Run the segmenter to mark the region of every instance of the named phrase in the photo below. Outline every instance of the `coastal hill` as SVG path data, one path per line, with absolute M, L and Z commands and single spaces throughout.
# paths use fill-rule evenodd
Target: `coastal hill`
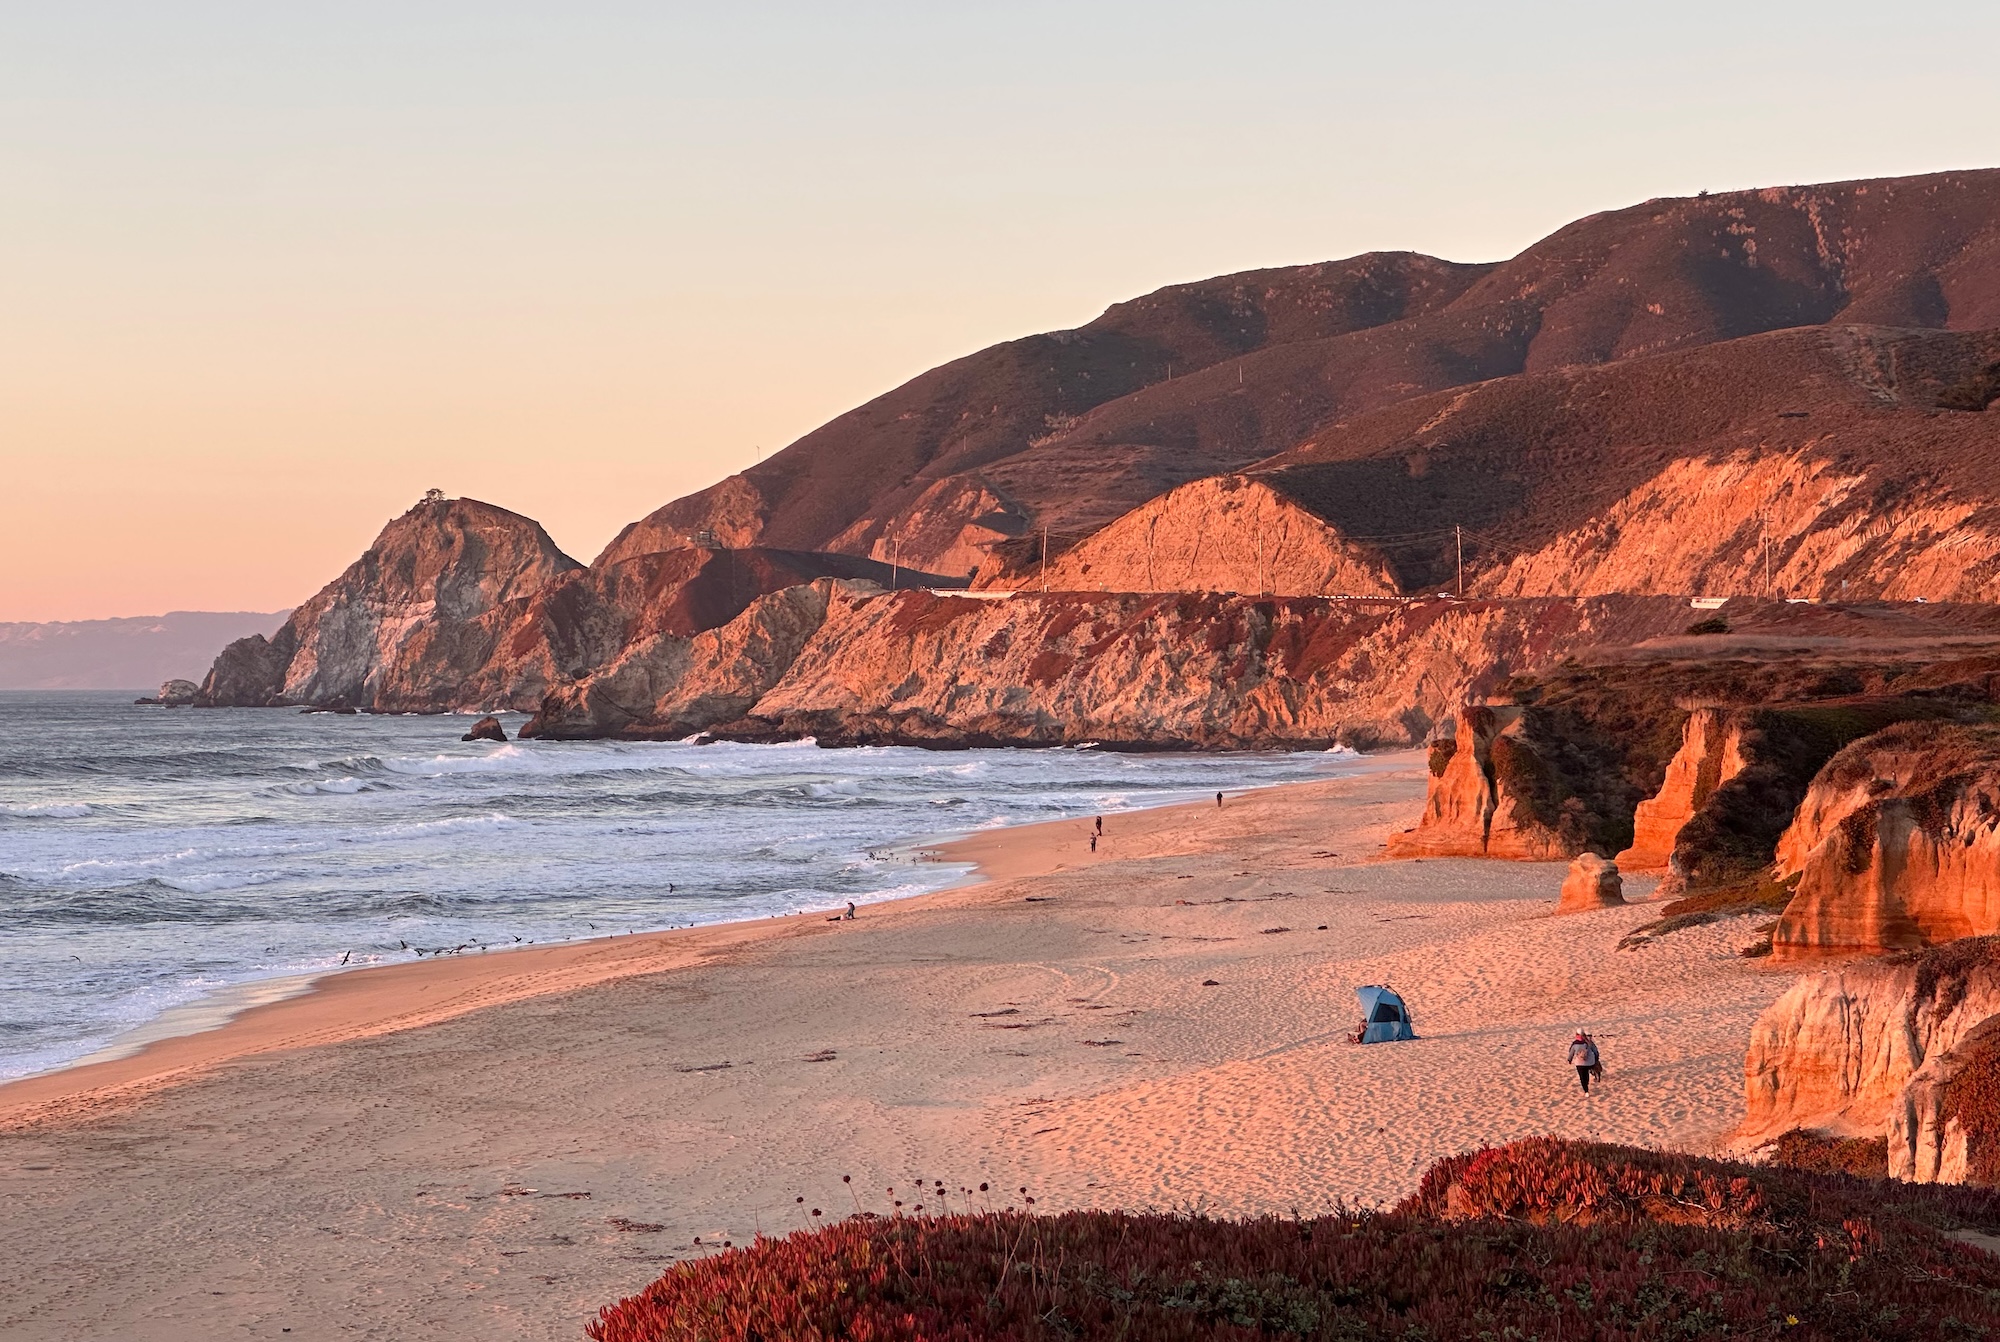
M 635 521 L 587 568 L 562 555 L 533 521 L 471 500 L 429 500 L 390 525 L 367 555 L 268 640 L 231 645 L 201 695 L 205 704 L 337 704 L 382 711 L 520 708 L 548 735 L 818 734 L 821 739 L 1214 746 L 1420 742 L 1470 696 L 1591 649 L 1675 636 L 1691 621 L 1686 599 L 1992 602 L 2000 586 L 2000 319 L 2000 169 L 1649 202 L 1576 222 L 1504 264 L 1464 266 L 1396 252 L 1176 286 L 1113 308 L 1087 327 L 1014 341 L 940 367 L 830 423 L 764 463 Z M 884 590 L 970 584 L 970 596 Z
M 1511 376 L 1612 363 L 1789 328 L 1832 324 L 1961 331 L 2000 327 L 2000 171 L 1984 170 L 1654 201 L 1576 221 L 1499 266 L 1458 266 L 1411 254 L 1371 255 L 1329 265 L 1250 273 L 1166 290 L 1114 308 L 1088 326 L 1007 343 L 938 368 L 831 422 L 745 472 L 653 512 L 613 541 L 606 559 L 712 532 L 721 542 L 867 554 L 939 572 L 1020 572 L 1038 560 L 1043 527 L 1053 552 L 1170 488 L 1295 449 L 1342 421 L 1431 392 Z

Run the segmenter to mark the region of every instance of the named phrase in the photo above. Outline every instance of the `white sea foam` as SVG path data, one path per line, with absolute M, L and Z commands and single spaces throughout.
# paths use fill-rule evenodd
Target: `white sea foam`
M 347 776 L 345 777 L 284 785 L 283 790 L 300 796 L 321 795 L 353 795 L 376 788 L 377 784 Z
M 91 811 L 90 805 L 77 803 L 12 803 L 0 805 L 0 816 L 24 819 L 55 819 L 78 818 L 89 815 Z

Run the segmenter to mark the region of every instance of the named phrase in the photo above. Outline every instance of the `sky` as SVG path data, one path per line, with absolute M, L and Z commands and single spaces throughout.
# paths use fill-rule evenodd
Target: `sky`
M 628 521 L 728 474 L 927 368 L 1005 338 L 1084 324 L 1109 304 L 1176 281 L 1397 247 L 1468 261 L 1506 258 L 1574 217 L 1663 195 L 2000 165 L 2000 7 L 1959 3 L 1570 4 L 1114 3 L 457 3 L 453 1 L 0 3 L 0 622 L 290 607 L 330 580 L 430 486 L 536 517 L 565 550 L 587 561 Z

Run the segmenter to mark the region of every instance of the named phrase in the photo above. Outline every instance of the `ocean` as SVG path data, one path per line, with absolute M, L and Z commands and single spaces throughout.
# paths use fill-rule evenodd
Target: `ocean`
M 1350 771 L 1359 761 L 1346 754 L 1124 754 L 1086 749 L 929 751 L 907 748 L 821 749 L 809 742 L 779 745 L 580 742 L 461 743 L 469 717 L 304 715 L 290 710 L 170 710 L 132 705 L 132 693 L 0 692 L 0 1079 L 43 1072 L 209 1023 L 246 1004 L 296 991 L 310 975 L 465 947 L 455 953 L 839 907 L 929 891 L 959 880 L 964 869 L 912 858 L 913 845 L 995 826 L 1125 810 Z M 510 736 L 526 719 L 503 714 Z

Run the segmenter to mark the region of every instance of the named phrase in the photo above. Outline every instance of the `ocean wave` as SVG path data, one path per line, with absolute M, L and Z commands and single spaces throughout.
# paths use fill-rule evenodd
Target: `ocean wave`
M 318 772 L 325 771 L 336 772 L 346 775 L 383 773 L 387 770 L 383 759 L 373 754 L 362 754 L 315 761 L 308 765 L 296 766 L 299 772 Z
M 269 884 L 286 879 L 290 873 L 267 871 L 230 873 L 216 872 L 194 873 L 181 873 L 151 877 L 150 881 L 166 888 L 185 893 L 205 894 Z
M 179 865 L 206 864 L 234 859 L 278 857 L 324 851 L 327 845 L 312 839 L 276 843 L 221 846 L 190 846 L 168 852 L 125 857 L 94 857 L 59 865 L 50 874 L 50 878 L 66 881 L 114 879 L 123 876 L 150 875 L 162 869 Z
M 270 910 L 256 904 L 199 897 L 210 892 L 183 889 L 158 878 L 150 878 L 109 888 L 65 889 L 36 888 L 25 898 L 10 903 L 7 920 L 10 930 L 104 928 L 163 923 L 215 926 L 248 923 L 270 926 Z
M 0 817 L 17 818 L 78 818 L 91 814 L 91 806 L 79 803 L 0 803 Z
M 518 827 L 521 822 L 506 814 L 496 812 L 485 815 L 454 817 L 433 821 L 415 822 L 385 827 L 379 831 L 380 835 L 405 837 L 476 830 L 492 830 Z
M 387 784 L 346 777 L 280 785 L 279 790 L 290 795 L 306 796 L 319 795 L 351 795 L 372 791 L 387 790 Z
M 569 749 L 533 749 L 509 743 L 477 755 L 396 756 L 382 760 L 383 767 L 393 773 L 410 776 L 440 778 L 456 775 L 523 774 L 548 776 L 680 768 L 693 750 L 673 743 L 622 743 L 608 747 L 593 743 L 571 745 Z
M 806 795 L 816 798 L 851 797 L 858 797 L 862 795 L 862 789 L 858 780 L 850 779 L 838 779 L 826 782 L 808 784 L 805 789 Z

